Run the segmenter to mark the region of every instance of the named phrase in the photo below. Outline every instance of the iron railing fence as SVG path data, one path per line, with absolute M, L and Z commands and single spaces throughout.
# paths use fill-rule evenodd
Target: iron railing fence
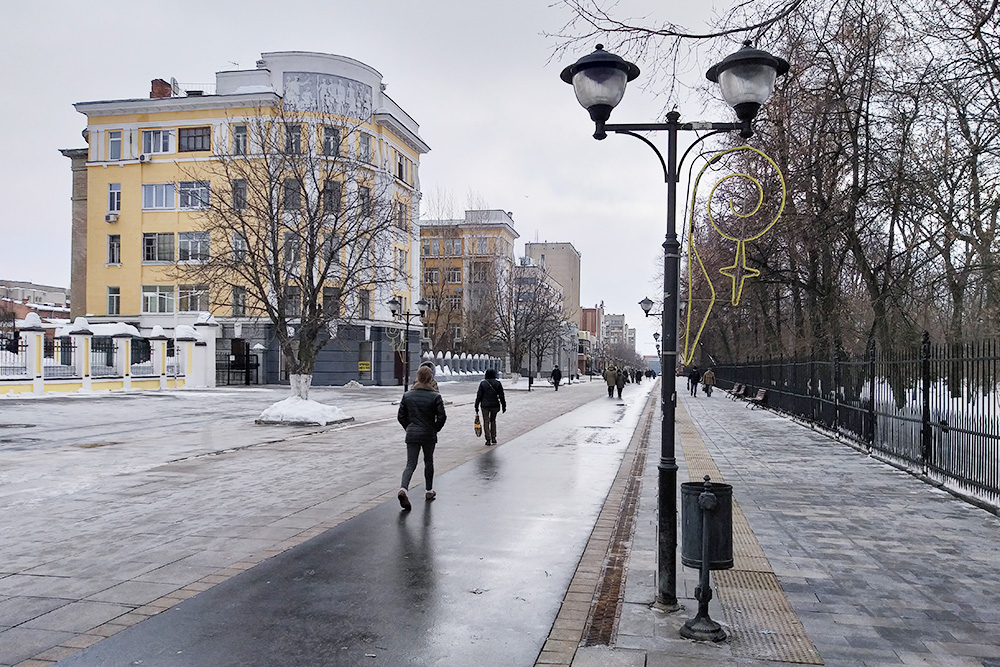
M 91 377 L 97 378 L 104 377 L 113 377 L 118 375 L 116 364 L 116 349 L 114 339 L 110 337 L 95 337 L 91 339 L 91 348 L 90 357 L 91 359 L 90 370 Z
M 68 337 L 43 339 L 43 378 L 66 378 L 78 376 L 75 360 L 77 347 L 75 341 Z
M 831 358 L 753 359 L 743 363 L 715 365 L 719 386 L 728 390 L 736 384 L 746 385 L 748 394 L 765 389 L 767 406 L 824 427 L 858 443 L 888 461 L 933 480 L 958 493 L 994 508 L 1000 508 L 1000 340 L 959 343 L 932 343 L 927 332 L 919 347 L 883 351 L 872 348 L 855 359 L 843 352 L 834 353 Z
M 9 338 L 0 338 L 0 378 L 8 378 L 12 379 L 28 377 L 28 359 L 27 355 L 28 345 L 26 341 Z

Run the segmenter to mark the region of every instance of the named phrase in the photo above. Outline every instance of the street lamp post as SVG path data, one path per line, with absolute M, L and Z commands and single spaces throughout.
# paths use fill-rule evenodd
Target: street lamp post
M 752 47 L 747 41 L 743 47 L 708 70 L 707 79 L 719 83 L 725 100 L 735 109 L 739 122 L 681 122 L 678 111 L 668 112 L 665 123 L 637 124 L 606 124 L 612 110 L 622 100 L 627 82 L 638 77 L 639 68 L 616 55 L 606 52 L 599 43 L 595 51 L 562 70 L 560 79 L 573 86 L 578 101 L 587 110 L 595 124 L 594 139 L 603 140 L 609 132 L 630 135 L 642 141 L 655 152 L 661 163 L 667 192 L 667 228 L 664 244 L 664 266 L 661 369 L 664 375 L 661 391 L 661 449 L 658 467 L 658 535 L 657 604 L 667 610 L 678 610 L 676 591 L 677 507 L 677 468 L 675 456 L 676 390 L 673 376 L 678 354 L 678 301 L 680 265 L 680 245 L 676 231 L 677 183 L 678 179 L 677 136 L 679 131 L 711 130 L 702 139 L 719 132 L 738 132 L 743 139 L 753 136 L 752 121 L 761 106 L 772 94 L 777 76 L 787 73 L 790 65 L 784 60 Z M 666 159 L 649 139 L 634 132 L 667 131 L 667 154 Z
M 412 318 L 422 318 L 426 315 L 428 304 L 425 300 L 421 299 L 414 304 L 418 309 L 418 313 L 400 312 L 401 302 L 394 296 L 387 304 L 394 319 L 405 318 L 404 347 L 404 366 L 403 389 L 404 395 L 409 386 L 409 357 L 408 350 L 410 322 Z

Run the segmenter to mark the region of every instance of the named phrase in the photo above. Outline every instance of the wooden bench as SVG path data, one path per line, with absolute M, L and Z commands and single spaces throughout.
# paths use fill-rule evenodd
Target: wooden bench
M 763 404 L 766 398 L 766 390 L 762 389 L 759 389 L 754 397 L 747 397 L 747 405 L 754 409 L 759 406 Z
M 742 397 L 743 393 L 745 389 L 745 385 L 741 384 L 736 384 L 727 392 L 730 399 L 735 400 L 738 398 Z

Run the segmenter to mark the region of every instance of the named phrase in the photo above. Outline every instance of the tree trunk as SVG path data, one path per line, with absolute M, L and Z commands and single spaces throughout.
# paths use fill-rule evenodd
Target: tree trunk
M 312 374 L 289 374 L 291 395 L 307 400 L 312 379 Z

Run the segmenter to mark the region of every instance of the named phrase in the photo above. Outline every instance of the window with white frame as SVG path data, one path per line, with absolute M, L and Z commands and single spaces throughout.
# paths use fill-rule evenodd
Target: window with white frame
M 247 185 L 245 179 L 234 179 L 231 184 L 232 196 L 232 205 L 234 211 L 245 210 L 247 206 Z
M 142 188 L 143 198 L 143 210 L 169 210 L 175 208 L 174 183 L 156 183 L 154 184 L 143 184 Z
M 323 199 L 323 209 L 325 214 L 329 216 L 335 216 L 339 214 L 341 206 L 342 194 L 342 186 L 341 182 L 334 180 L 326 180 L 324 186 L 322 195 Z
M 434 296 L 424 296 L 424 298 L 427 303 L 427 312 L 433 312 L 439 310 L 439 302 L 438 297 Z
M 341 296 L 342 288 L 335 286 L 324 286 L 322 292 L 323 301 L 322 305 L 324 313 L 333 317 L 339 317 L 341 313 Z
M 202 127 L 184 128 L 178 129 L 178 152 L 206 151 L 211 150 L 211 127 L 207 126 Z
M 295 178 L 288 178 L 283 181 L 283 200 L 285 211 L 300 211 L 301 207 L 301 190 L 299 180 Z
M 401 180 L 405 180 L 405 159 L 402 154 L 397 153 L 396 172 L 396 177 Z
M 299 287 L 295 285 L 286 285 L 284 291 L 284 315 L 287 317 L 299 317 L 301 314 L 302 304 L 301 291 Z
M 120 287 L 116 286 L 108 286 L 107 291 L 107 315 L 120 315 Z
M 301 239 L 295 232 L 285 232 L 283 240 L 283 266 L 285 271 L 294 275 L 298 275 L 301 263 Z
M 210 185 L 209 181 L 195 181 L 183 182 L 178 183 L 179 203 L 180 209 L 204 209 L 208 208 L 210 201 Z
M 359 186 L 359 200 L 360 212 L 362 216 L 370 216 L 372 213 L 372 206 L 371 189 L 366 186 Z
M 209 309 L 209 292 L 208 285 L 179 285 L 178 290 L 179 312 L 207 312 Z
M 108 264 L 121 264 L 121 237 L 118 233 L 113 235 L 108 235 L 107 254 L 107 260 Z
M 242 124 L 232 126 L 233 138 L 232 153 L 235 155 L 244 155 L 248 154 L 248 141 L 247 126 Z
M 429 256 L 431 253 L 431 239 L 422 239 L 422 252 L 421 250 L 423 256 Z
M 435 337 L 436 331 L 436 327 L 434 323 L 424 324 L 424 337 L 433 340 Z
M 438 284 L 440 277 L 440 273 L 438 268 L 425 268 L 423 274 L 423 282 L 427 284 Z
M 324 263 L 331 266 L 339 266 L 341 262 L 340 257 L 340 236 L 336 234 L 325 234 L 321 246 L 321 256 Z
M 121 183 L 110 183 L 108 186 L 108 212 L 118 213 L 121 209 Z
M 171 131 L 167 130 L 144 130 L 142 133 L 142 144 L 143 148 L 142 152 L 147 154 L 154 153 L 166 153 L 170 152 L 170 143 Z
M 284 152 L 288 154 L 299 154 L 302 152 L 301 141 L 301 125 L 296 123 L 290 123 L 284 125 Z
M 396 247 L 395 252 L 395 258 L 396 270 L 401 274 L 406 275 L 408 272 L 408 251 Z
M 142 313 L 170 313 L 174 312 L 174 287 L 171 285 L 142 285 Z
M 174 233 L 143 233 L 143 262 L 174 262 Z
M 232 286 L 232 317 L 243 317 L 246 313 L 246 288 L 243 286 Z
M 446 282 L 452 284 L 460 284 L 462 281 L 462 267 L 447 267 L 446 272 Z
M 442 250 L 441 241 L 438 239 L 432 239 L 432 250 L 431 255 L 436 256 L 442 256 Z
M 395 223 L 396 227 L 402 230 L 407 230 L 406 210 L 406 206 L 405 202 L 396 202 Z
M 122 139 L 122 131 L 108 131 L 108 153 L 107 160 L 112 161 L 117 161 L 121 159 Z
M 488 254 L 488 237 L 477 237 L 475 241 L 476 245 L 476 254 Z
M 361 162 L 370 163 L 372 158 L 371 139 L 370 135 L 363 133 L 359 134 L 359 154 L 358 158 Z
M 462 294 L 450 294 L 445 296 L 443 300 L 446 308 L 451 311 L 456 311 L 462 308 Z
M 359 315 L 361 319 L 370 319 L 371 315 L 371 290 L 360 290 L 358 294 L 359 310 Z
M 210 233 L 206 231 L 199 231 L 195 232 L 182 232 L 178 233 L 178 261 L 197 262 L 203 262 L 209 260 L 209 247 Z
M 241 264 L 245 262 L 247 257 L 247 241 L 245 235 L 239 232 L 234 232 L 232 236 L 232 259 L 235 264 Z
M 327 156 L 339 156 L 341 151 L 341 132 L 339 127 L 325 125 L 322 130 L 323 136 L 322 142 L 323 150 L 323 154 Z

